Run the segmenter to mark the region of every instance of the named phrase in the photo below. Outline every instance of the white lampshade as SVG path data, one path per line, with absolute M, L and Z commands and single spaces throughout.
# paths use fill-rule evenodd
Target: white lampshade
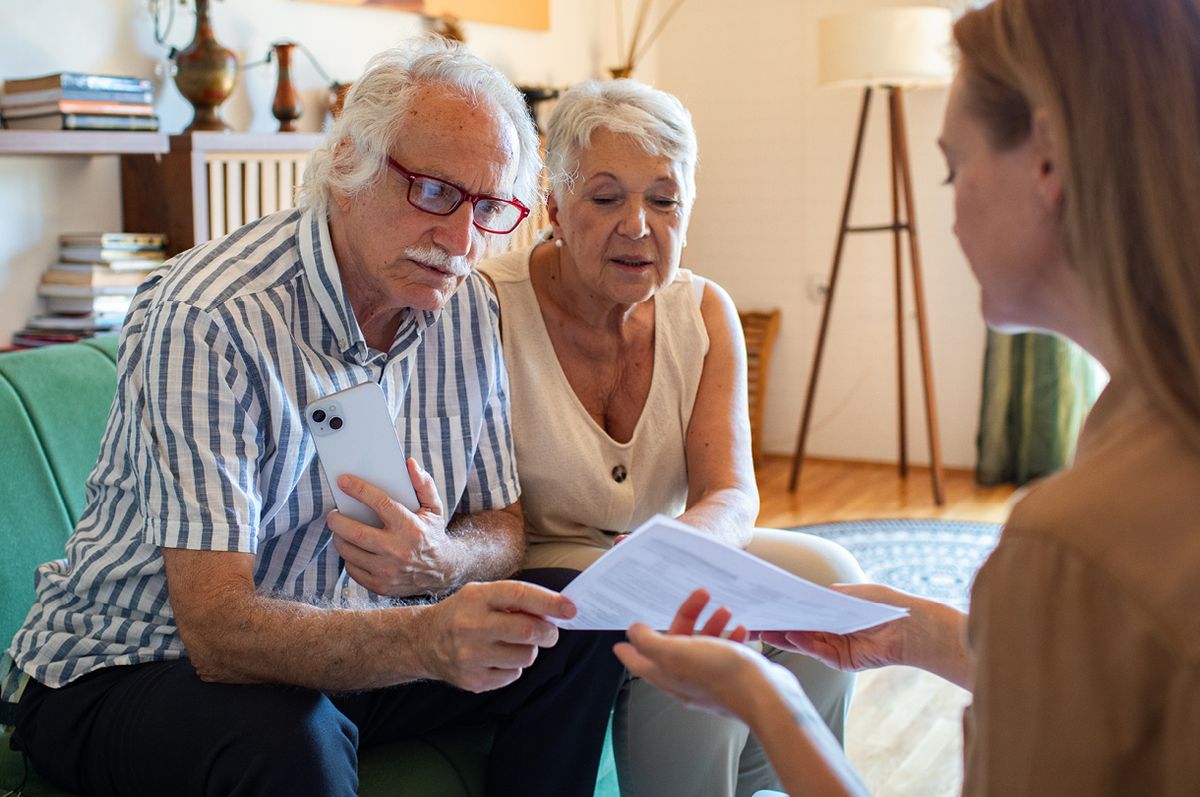
M 842 14 L 821 19 L 818 28 L 819 56 L 819 82 L 824 85 L 881 85 L 904 86 L 942 84 L 949 82 L 953 72 L 951 60 L 951 13 L 947 8 L 925 6 L 888 8 Z

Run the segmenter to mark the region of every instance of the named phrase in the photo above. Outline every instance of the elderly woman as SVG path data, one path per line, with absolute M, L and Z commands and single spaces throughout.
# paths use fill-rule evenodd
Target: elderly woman
M 860 584 L 847 591 L 909 605 L 909 618 L 848 637 L 793 633 L 772 639 L 848 670 L 897 663 L 925 667 L 973 690 L 973 703 L 966 716 L 966 795 L 1196 795 L 1200 782 L 1200 627 L 1195 616 L 1200 600 L 1200 255 L 1200 10 L 1194 0 L 999 0 L 960 19 L 954 30 L 963 61 L 948 102 L 941 142 L 955 193 L 955 231 L 981 286 L 984 316 L 993 326 L 1052 330 L 1079 342 L 1105 365 L 1113 379 L 1086 421 L 1073 467 L 1030 491 L 1014 509 L 998 546 L 975 580 L 969 618 L 940 605 Z M 749 721 L 790 789 L 807 796 L 865 793 L 793 679 L 737 644 L 702 637 L 662 636 L 637 626 L 617 651 L 629 668 L 687 700 L 738 714 Z M 705 597 L 699 594 L 683 606 L 675 625 L 690 631 Z
M 689 113 L 675 97 L 631 80 L 583 83 L 563 95 L 547 128 L 547 159 L 552 187 L 548 208 L 553 238 L 481 264 L 499 295 L 503 342 L 510 375 L 514 435 L 529 550 L 524 566 L 586 568 L 625 534 L 658 512 L 669 514 L 720 540 L 748 549 L 802 576 L 821 583 L 860 581 L 862 573 L 845 549 L 808 535 L 754 529 L 758 500 L 751 458 L 744 344 L 734 303 L 718 285 L 679 267 L 695 195 L 696 141 Z M 614 742 L 623 793 L 638 795 L 741 795 L 776 782 L 761 750 L 742 723 L 682 710 L 652 688 L 634 681 L 618 697 Z M 785 664 L 799 676 L 829 726 L 840 736 L 851 683 L 845 675 L 794 654 L 781 654 Z

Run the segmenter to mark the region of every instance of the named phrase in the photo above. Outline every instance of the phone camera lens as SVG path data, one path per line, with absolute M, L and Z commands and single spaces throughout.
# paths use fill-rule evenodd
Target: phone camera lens
M 318 409 L 313 412 L 311 417 L 313 421 L 317 423 L 321 423 L 325 420 L 326 416 L 325 411 Z
M 334 430 L 338 430 L 342 427 L 343 423 L 342 418 L 335 416 L 330 419 L 329 424 L 330 428 Z

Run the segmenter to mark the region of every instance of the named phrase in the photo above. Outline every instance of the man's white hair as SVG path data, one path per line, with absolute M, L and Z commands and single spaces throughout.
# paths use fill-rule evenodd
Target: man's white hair
M 461 44 L 433 35 L 418 37 L 379 53 L 369 61 L 362 76 L 355 81 L 325 144 L 314 152 L 305 171 L 297 203 L 302 208 L 326 212 L 334 190 L 352 196 L 374 184 L 386 174 L 388 153 L 402 137 L 413 100 L 422 88 L 442 85 L 473 103 L 489 103 L 510 120 L 517 133 L 519 144 L 517 174 L 512 195 L 531 208 L 541 201 L 539 178 L 542 165 L 537 134 L 520 91 L 498 70 L 467 51 Z M 345 140 L 352 146 L 338 146 Z
M 595 130 L 603 129 L 633 137 L 647 153 L 668 158 L 682 165 L 684 184 L 681 188 L 684 205 L 690 208 L 696 196 L 695 176 L 698 154 L 697 141 L 690 113 L 675 96 L 632 79 L 621 79 L 601 82 L 592 80 L 578 84 L 565 92 L 557 104 L 548 125 L 546 158 L 552 192 L 561 200 L 577 178 L 580 155 L 590 144 Z

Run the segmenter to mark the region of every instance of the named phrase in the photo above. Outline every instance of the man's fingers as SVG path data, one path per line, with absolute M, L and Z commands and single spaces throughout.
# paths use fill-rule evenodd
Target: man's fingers
M 410 457 L 407 461 L 408 472 L 417 498 L 421 508 L 439 515 L 443 514 L 443 505 L 435 482 L 431 476 L 420 467 L 416 460 Z
M 384 586 L 373 573 L 366 569 L 354 564 L 347 560 L 346 563 L 346 571 L 353 580 L 364 587 L 374 592 L 382 594 Z
M 486 589 L 486 604 L 493 609 L 514 612 L 522 612 L 543 617 L 552 617 L 560 619 L 570 619 L 576 615 L 576 608 L 572 602 L 560 594 L 541 586 L 517 581 L 500 581 L 478 586 L 482 589 Z
M 400 525 L 405 514 L 411 516 L 406 509 L 383 490 L 360 478 L 346 474 L 338 478 L 338 487 L 349 496 L 359 501 L 372 509 L 379 518 L 387 525 Z
M 527 668 L 533 665 L 538 655 L 539 646 L 535 644 L 515 644 L 500 642 L 494 646 L 494 659 L 491 666 L 501 668 Z
M 739 625 L 726 637 L 731 641 L 739 643 L 745 643 L 749 636 L 748 630 L 745 626 Z
M 558 642 L 558 627 L 538 616 L 519 611 L 503 610 L 494 614 L 487 633 L 497 645 L 506 645 L 551 647 Z
M 690 635 L 694 633 L 699 616 L 708 602 L 710 597 L 707 591 L 702 588 L 696 590 L 688 596 L 680 606 L 667 633 L 677 635 Z
M 519 679 L 523 671 L 520 667 L 510 668 L 492 667 L 490 668 L 483 668 L 466 675 L 454 682 L 455 686 L 474 693 L 479 693 L 496 690 L 512 683 Z
M 353 559 L 360 562 L 386 551 L 386 546 L 382 531 L 335 512 L 330 512 L 327 523 L 333 535 L 333 542 L 344 559 Z

